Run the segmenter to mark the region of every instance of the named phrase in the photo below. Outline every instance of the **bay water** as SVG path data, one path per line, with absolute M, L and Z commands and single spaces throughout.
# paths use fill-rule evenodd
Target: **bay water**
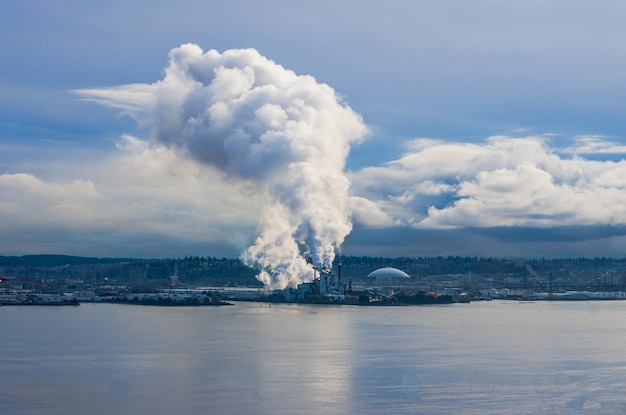
M 626 301 L 528 302 L 491 301 L 439 306 L 381 307 L 291 305 L 243 303 L 220 307 L 159 307 L 86 303 L 76 307 L 0 306 L 0 415 L 108 414 L 536 414 L 626 414 Z

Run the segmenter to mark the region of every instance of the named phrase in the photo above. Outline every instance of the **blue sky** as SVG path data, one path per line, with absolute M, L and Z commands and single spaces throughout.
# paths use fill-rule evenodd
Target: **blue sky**
M 277 65 L 331 87 L 362 121 L 369 131 L 362 140 L 351 140 L 344 174 L 351 184 L 342 206 L 352 219 L 352 229 L 342 246 L 343 253 L 379 255 L 582 256 L 622 256 L 626 249 L 626 149 L 624 120 L 626 87 L 626 4 L 618 1 L 390 1 L 386 2 L 190 1 L 110 1 L 99 5 L 65 0 L 50 2 L 28 0 L 6 4 L 1 15 L 0 127 L 0 254 L 53 253 L 102 256 L 172 257 L 190 255 L 238 256 L 261 234 L 259 208 L 267 194 L 253 192 L 239 173 L 221 171 L 204 159 L 191 156 L 157 135 L 154 118 L 138 116 L 147 108 L 120 111 L 120 94 L 101 105 L 93 101 L 99 90 L 130 85 L 152 85 L 164 79 L 170 51 L 186 43 L 197 44 L 203 51 L 253 48 Z

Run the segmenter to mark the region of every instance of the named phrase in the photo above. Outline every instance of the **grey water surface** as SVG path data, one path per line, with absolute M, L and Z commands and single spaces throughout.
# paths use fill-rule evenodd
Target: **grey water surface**
M 158 307 L 85 303 L 78 307 L 0 306 L 0 415 L 111 414 L 537 414 L 626 414 L 626 302 L 513 302 L 493 301 L 441 306 L 379 307 L 291 305 L 244 303 L 221 307 Z

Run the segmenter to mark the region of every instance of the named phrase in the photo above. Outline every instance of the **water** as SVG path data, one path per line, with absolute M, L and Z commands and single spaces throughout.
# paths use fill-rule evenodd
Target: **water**
M 626 414 L 626 330 L 626 302 L 547 302 L 525 303 L 495 301 L 445 306 L 403 307 L 344 307 L 239 303 L 229 307 L 169 308 L 103 304 L 74 307 L 0 307 L 0 415 L 103 414 L 479 414 Z

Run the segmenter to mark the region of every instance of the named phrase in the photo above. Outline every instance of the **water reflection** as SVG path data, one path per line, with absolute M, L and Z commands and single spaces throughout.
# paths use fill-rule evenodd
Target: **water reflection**
M 311 408 L 326 414 L 339 414 L 352 413 L 349 405 L 352 401 L 350 384 L 351 352 L 354 348 L 350 317 L 334 309 L 328 314 L 329 307 L 307 307 L 289 305 L 277 306 L 272 307 L 273 318 L 259 319 L 258 324 L 262 336 L 258 339 L 259 349 L 258 358 L 262 392 L 267 401 L 259 402 L 263 413 L 271 413 L 277 410 L 281 413 L 289 414 Z M 273 400 L 280 404 L 275 405 Z
M 217 413 L 240 414 L 383 414 L 493 413 L 501 414 L 626 413 L 622 394 L 626 387 L 626 353 L 622 337 L 626 324 L 626 302 L 518 304 L 493 302 L 441 307 L 402 307 L 376 308 L 275 305 L 271 308 L 249 303 L 217 308 L 159 308 L 107 305 L 86 305 L 76 308 L 31 308 L 3 307 L 4 318 L 0 320 L 0 369 L 5 381 L 0 391 L 0 413 L 17 415 L 82 413 L 99 414 L 194 414 Z

